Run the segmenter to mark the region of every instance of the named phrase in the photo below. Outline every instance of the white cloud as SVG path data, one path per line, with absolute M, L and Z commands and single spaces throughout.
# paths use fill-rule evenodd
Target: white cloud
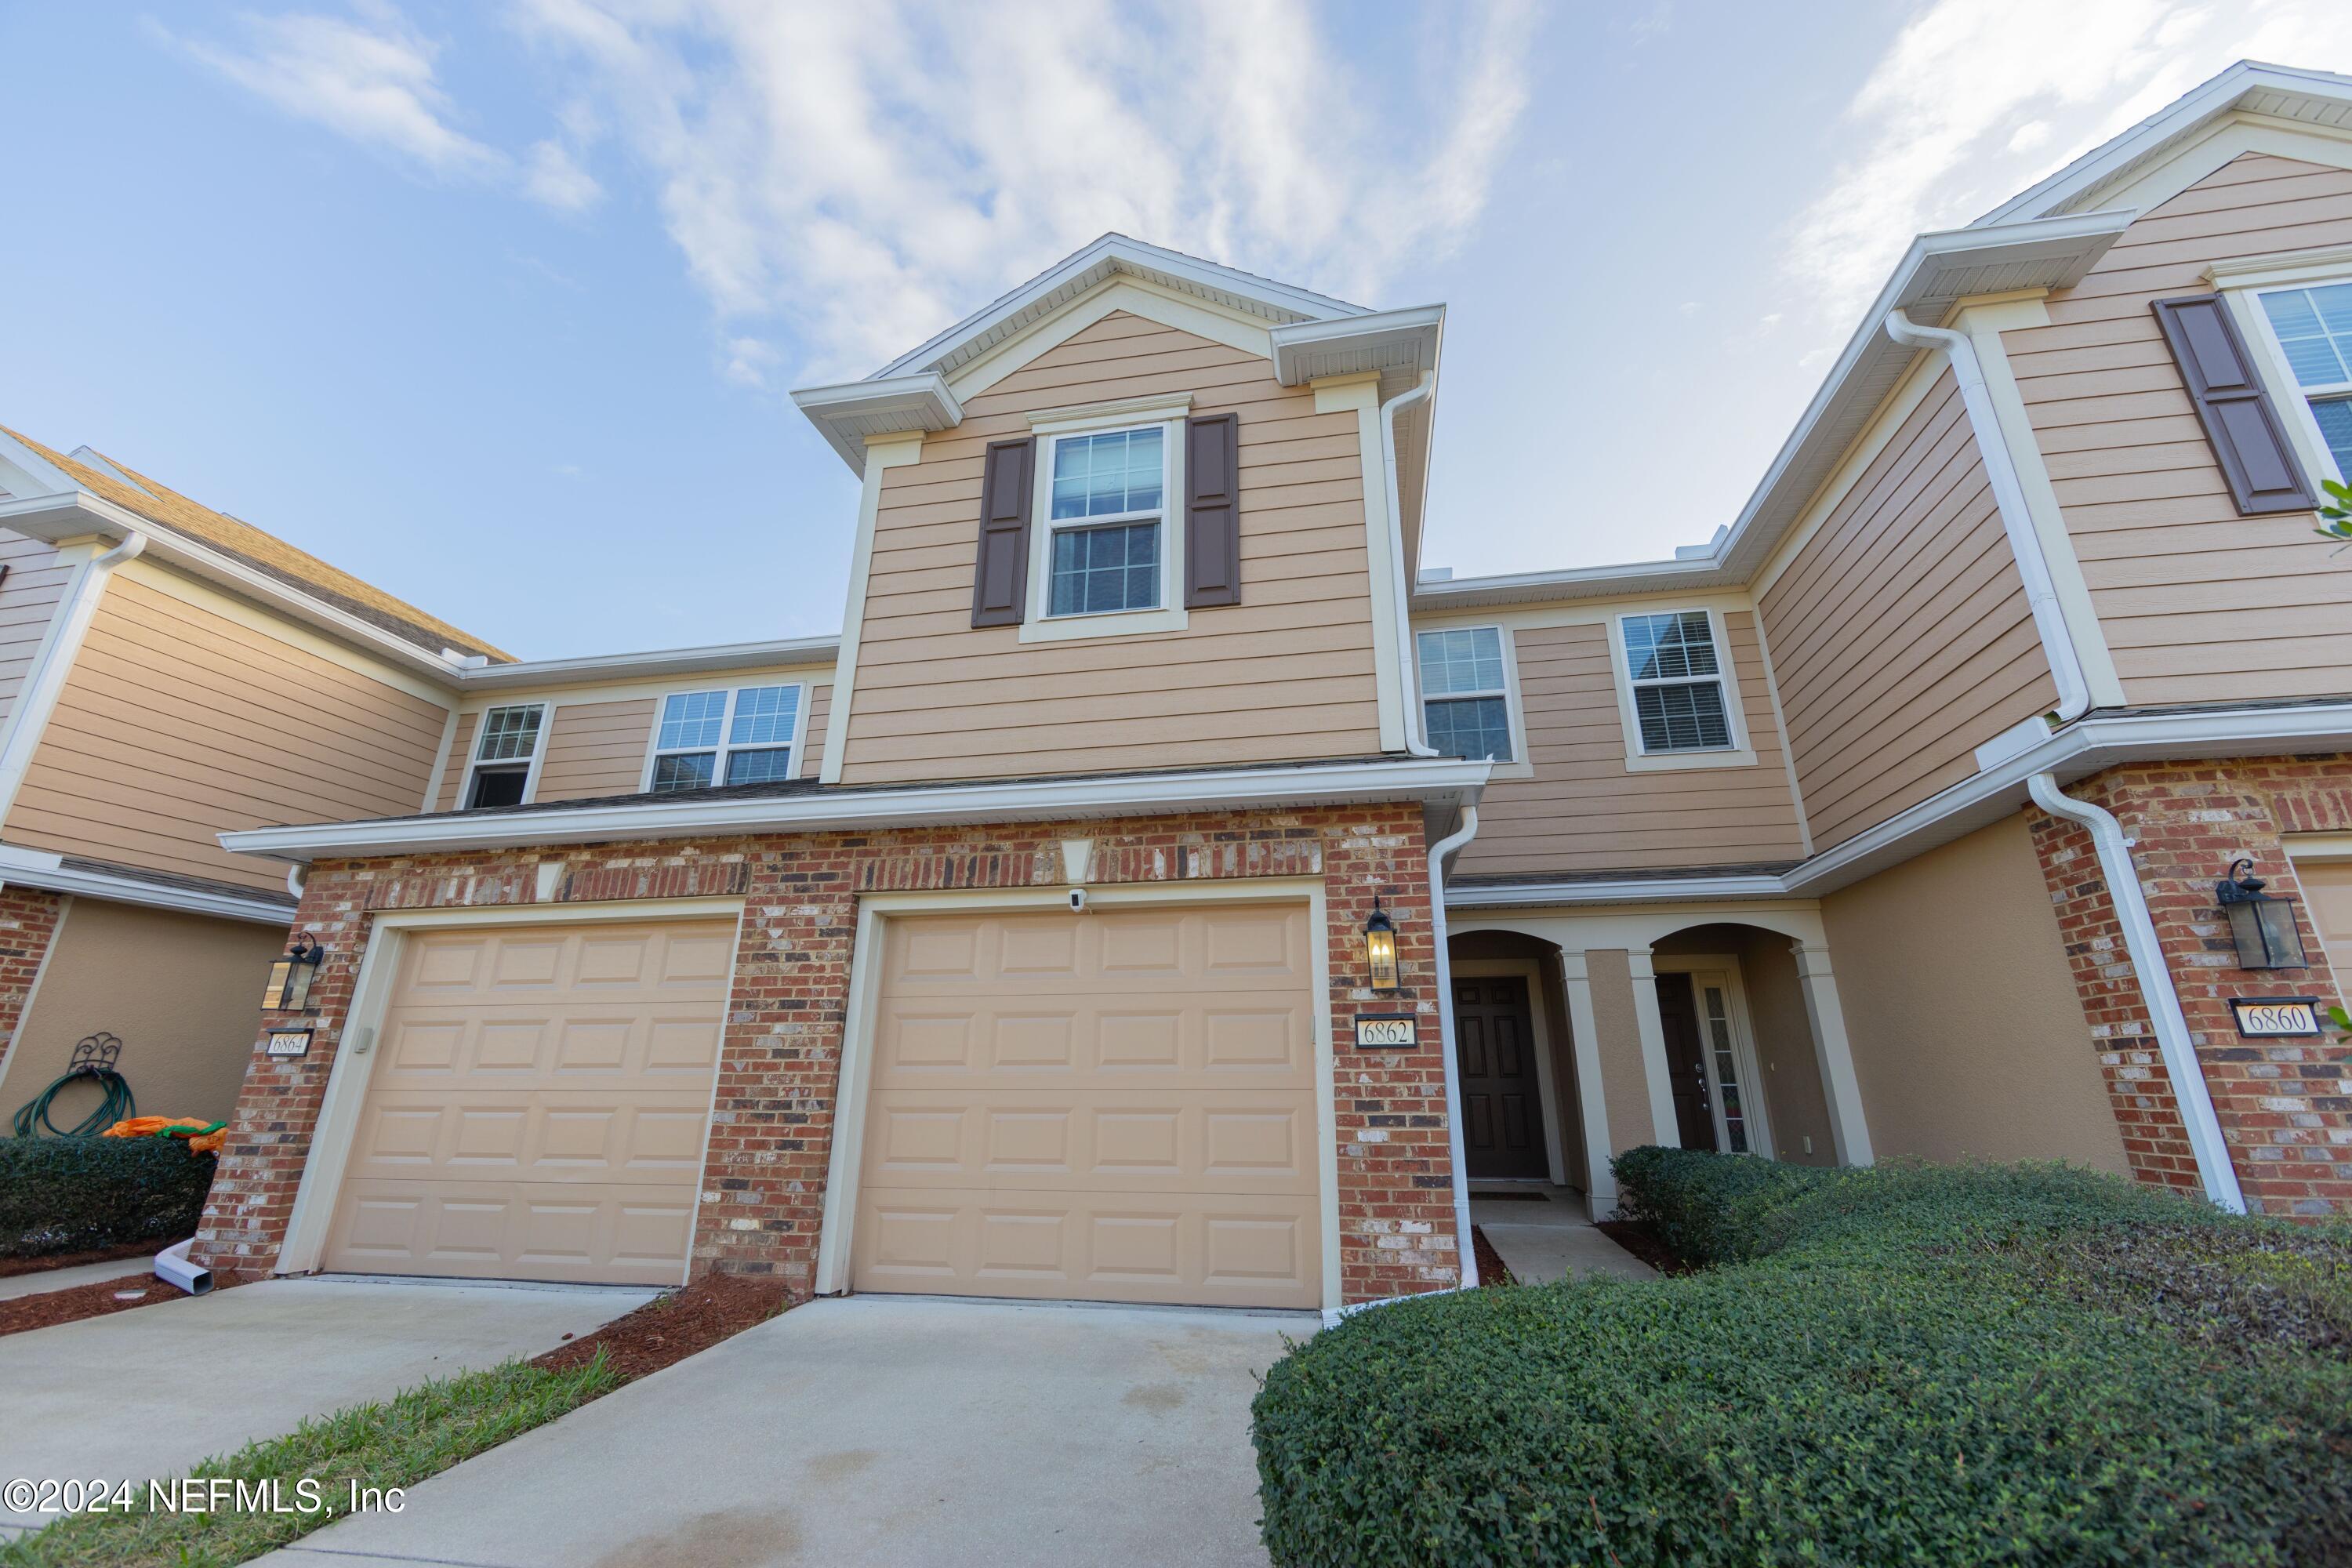
M 581 211 L 602 195 L 595 182 L 561 142 L 542 140 L 520 161 L 458 129 L 457 108 L 436 78 L 439 45 L 415 30 L 390 0 L 355 0 L 350 16 L 297 13 L 242 17 L 246 37 L 241 48 L 197 38 L 177 39 L 189 53 L 227 79 L 285 111 L 439 176 L 513 184 L 532 199 L 564 211 Z
M 728 341 L 724 346 L 728 358 L 721 374 L 730 384 L 751 388 L 764 388 L 768 384 L 768 373 L 782 362 L 782 355 L 774 346 L 756 338 L 736 337 Z
M 1458 245 L 1474 226 L 1527 101 L 1531 15 L 1521 0 L 1495 0 L 1470 16 L 1431 11 L 1410 54 L 1427 88 L 1359 80 L 1302 0 L 1118 3 L 1108 0 L 1023 0 L 1006 6 L 880 0 L 857 6 L 764 4 L 764 0 L 518 0 L 521 28 L 557 65 L 574 109 L 653 172 L 667 227 L 722 323 L 772 318 L 797 342 L 796 377 L 861 374 L 1108 229 L 1378 304 L 1386 280 Z M 730 379 L 763 379 L 772 363 L 746 356 L 721 324 Z
M 2187 0 L 1934 0 L 1916 14 L 1877 63 L 1847 110 L 1845 133 L 1864 153 L 1843 164 L 1793 226 L 1784 266 L 1796 292 L 1822 314 L 1819 330 L 1843 334 L 1916 232 L 1966 224 L 2242 57 L 2343 70 L 2352 62 L 2352 10 L 2337 0 L 2246 0 L 2224 6 Z

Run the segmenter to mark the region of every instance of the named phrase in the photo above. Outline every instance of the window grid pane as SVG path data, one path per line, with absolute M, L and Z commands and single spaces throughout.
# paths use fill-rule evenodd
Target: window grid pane
M 485 762 L 529 759 L 534 751 L 542 711 L 539 705 L 494 708 L 484 714 L 482 732 L 476 760 Z
M 2306 289 L 2278 290 L 2259 296 L 2298 384 L 2305 388 L 2331 387 L 2352 384 L 2352 282 Z
M 651 790 L 656 794 L 705 787 L 713 781 L 717 753 L 708 752 L 666 755 L 656 758 Z
M 1424 695 L 1431 697 L 1499 692 L 1505 690 L 1505 674 L 1499 630 L 1492 626 L 1423 632 L 1418 635 L 1418 648 Z
M 666 700 L 657 742 L 657 750 L 696 747 L 715 747 L 719 742 L 727 699 L 725 690 L 672 694 Z
M 1474 760 L 1513 761 L 1506 701 L 1500 697 L 1433 700 L 1424 705 L 1429 744 L 1443 754 Z
M 740 689 L 736 695 L 735 710 L 729 732 L 729 744 L 734 746 L 787 743 L 794 737 L 800 688 L 795 685 Z
M 1049 615 L 1094 614 L 1157 607 L 1160 601 L 1159 525 L 1154 521 L 1099 528 L 1063 530 L 1054 532 Z
M 1684 679 L 1718 674 L 1716 653 L 1706 612 L 1691 612 L 1628 617 L 1623 623 L 1629 668 L 1634 680 Z
M 1633 695 L 1645 752 L 1728 748 L 1731 740 L 1719 682 L 1706 681 L 1636 687 Z
M 730 752 L 727 763 L 726 782 L 730 784 L 775 781 L 792 777 L 792 753 L 788 746 Z
M 1063 437 L 1055 441 L 1051 515 L 1055 520 L 1116 515 L 1158 510 L 1161 504 L 1164 430 L 1154 427 Z
M 1710 1043 L 1717 1065 L 1719 1097 L 1725 1121 L 1728 1152 L 1748 1153 L 1749 1145 L 1741 1089 L 1728 1020 L 1726 993 L 1719 987 L 1706 985 L 1704 989 Z
M 2312 399 L 2311 407 L 2323 438 L 2346 482 L 2352 483 L 2352 398 Z

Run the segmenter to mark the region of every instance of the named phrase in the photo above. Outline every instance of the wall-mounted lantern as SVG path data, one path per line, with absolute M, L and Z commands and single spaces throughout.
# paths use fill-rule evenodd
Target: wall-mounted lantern
M 2217 884 L 2216 897 L 2230 922 L 2239 967 L 2247 970 L 2299 969 L 2308 967 L 2292 900 L 2265 893 L 2265 881 L 2252 875 L 2252 860 L 2242 858 L 2231 861 L 2227 876 Z
M 287 956 L 273 963 L 262 1005 L 265 1010 L 282 1011 L 308 1010 L 310 994 L 327 951 L 311 931 L 299 933 Z
M 1370 989 L 1377 993 L 1394 993 L 1399 987 L 1394 922 L 1381 907 L 1376 894 L 1374 909 L 1364 924 L 1365 961 L 1370 978 Z

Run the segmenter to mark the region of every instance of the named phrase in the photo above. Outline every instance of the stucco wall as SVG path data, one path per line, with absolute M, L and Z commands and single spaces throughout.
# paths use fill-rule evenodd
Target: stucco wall
M 2004 820 L 1825 898 L 1822 904 L 1856 1070 L 1875 1153 L 1934 1159 L 2064 1159 L 2118 1173 L 2127 1169 L 2122 1140 L 2095 1054 L 2085 1047 L 2085 1026 L 2057 921 L 2025 819 Z

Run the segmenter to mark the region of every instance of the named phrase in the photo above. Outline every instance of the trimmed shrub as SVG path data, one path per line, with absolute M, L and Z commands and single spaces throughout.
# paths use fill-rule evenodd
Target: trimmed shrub
M 0 1258 L 40 1257 L 152 1241 L 160 1247 L 194 1232 L 217 1161 L 213 1155 L 191 1155 L 183 1141 L 173 1139 L 43 1138 L 0 1138 Z
M 2352 1560 L 2352 1373 L 2338 1336 L 2352 1301 L 2352 1230 L 2239 1219 L 2109 1177 L 2060 1166 L 1895 1167 L 1775 1176 L 1747 1159 L 1643 1150 L 1617 1165 L 1630 1207 L 1654 1225 L 1684 1226 L 1711 1255 L 1744 1258 L 1685 1278 L 1469 1291 L 1363 1311 L 1297 1347 L 1269 1371 L 1254 1411 L 1266 1546 L 1279 1564 L 1561 1564 L 2330 1563 Z
M 1811 1167 L 1781 1163 L 1753 1155 L 1727 1156 L 1676 1148 L 1645 1146 L 1627 1151 L 1611 1162 L 1620 1185 L 1620 1212 L 1624 1218 L 1648 1225 L 1664 1246 L 1694 1263 L 1720 1263 L 1752 1255 L 1763 1216 L 1816 1185 L 1826 1173 Z

